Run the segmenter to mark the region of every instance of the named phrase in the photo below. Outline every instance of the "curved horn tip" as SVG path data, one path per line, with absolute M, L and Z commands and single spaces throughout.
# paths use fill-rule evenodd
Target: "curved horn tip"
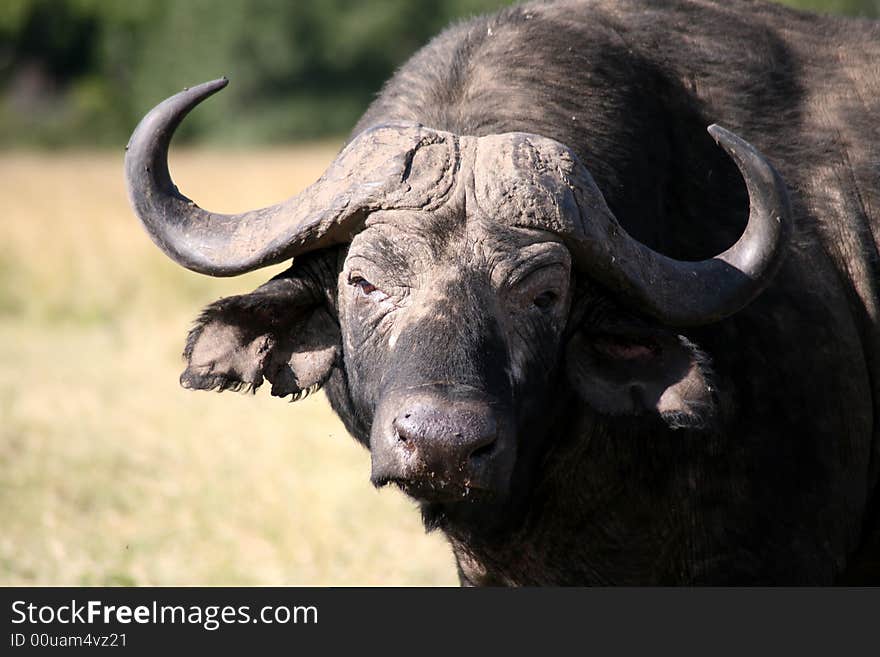
M 179 99 L 186 99 L 190 101 L 193 106 L 201 102 L 208 97 L 228 86 L 229 80 L 224 75 L 223 77 L 196 85 L 191 87 L 186 87 L 180 92 L 167 99 L 157 107 L 160 107 L 166 103 L 172 104 Z
M 131 151 L 137 142 L 143 139 L 155 139 L 157 136 L 154 129 L 153 122 L 171 124 L 172 132 L 187 113 L 197 105 L 210 96 L 226 87 L 230 81 L 224 76 L 217 79 L 186 88 L 161 102 L 146 114 L 133 132 L 125 148 L 126 151 Z M 170 134 L 166 135 L 170 141 Z
M 711 124 L 707 130 L 735 163 L 746 186 L 749 197 L 749 217 L 744 232 L 737 242 L 721 254 L 699 262 L 682 262 L 663 257 L 638 243 L 631 249 L 640 256 L 631 258 L 641 265 L 628 276 L 635 303 L 660 320 L 671 326 L 697 326 L 720 320 L 741 310 L 765 289 L 781 266 L 792 229 L 791 209 L 786 186 L 781 176 L 756 148 L 739 136 L 716 124 Z M 664 295 L 656 295 L 654 281 L 666 281 Z
M 198 263 L 184 250 L 177 249 L 163 226 L 168 215 L 185 211 L 193 202 L 181 195 L 171 179 L 167 162 L 168 147 L 178 125 L 191 110 L 207 98 L 228 85 L 228 79 L 224 76 L 183 90 L 159 103 L 146 114 L 134 130 L 127 144 L 124 165 L 126 185 L 130 201 L 135 211 L 155 243 L 174 260 L 187 267 L 208 273 L 209 265 L 199 268 L 191 263 Z
M 227 86 L 230 80 L 224 75 L 220 78 L 203 83 L 202 83 L 194 87 L 185 87 L 183 91 L 187 91 L 201 89 L 212 92 L 217 91 Z
M 707 131 L 717 140 L 724 134 L 733 134 L 728 130 L 716 123 L 713 123 L 707 127 Z
M 706 129 L 716 142 L 734 161 L 751 191 L 752 179 L 760 179 L 763 183 L 771 185 L 775 188 L 776 196 L 783 197 L 783 201 L 787 208 L 787 188 L 780 175 L 772 165 L 756 147 L 738 135 L 716 124 L 712 124 Z
M 717 124 L 714 123 L 707 127 L 707 131 L 720 146 L 732 156 L 736 149 L 744 150 L 749 153 L 755 154 L 755 148 L 748 142 L 729 130 Z

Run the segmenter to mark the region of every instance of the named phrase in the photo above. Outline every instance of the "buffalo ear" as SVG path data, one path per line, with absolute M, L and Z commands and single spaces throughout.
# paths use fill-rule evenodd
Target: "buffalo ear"
M 292 395 L 296 399 L 320 387 L 329 376 L 341 351 L 340 331 L 337 323 L 317 294 L 302 280 L 295 278 L 276 278 L 249 294 L 224 298 L 208 306 L 202 313 L 189 335 L 184 353 L 187 367 L 180 377 L 181 385 L 189 389 L 226 390 L 257 389 L 267 378 L 272 384 L 272 396 Z
M 686 338 L 658 330 L 641 329 L 634 334 L 590 334 L 582 330 L 573 335 L 567 346 L 567 375 L 581 397 L 597 411 L 611 415 L 657 413 L 671 428 L 699 428 L 711 423 L 715 408 L 711 372 L 706 357 Z

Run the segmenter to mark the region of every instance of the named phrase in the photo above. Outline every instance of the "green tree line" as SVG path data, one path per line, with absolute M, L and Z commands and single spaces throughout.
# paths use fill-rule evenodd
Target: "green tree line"
M 262 143 L 345 134 L 393 70 L 449 22 L 511 3 L 507 0 L 61 0 L 1 0 L 0 5 L 0 145 L 54 146 L 75 145 L 120 146 L 144 111 L 177 88 L 224 75 L 235 83 L 185 123 L 182 136 L 240 144 Z M 786 4 L 813 10 L 869 16 L 880 16 L 880 0 L 784 0 Z M 233 114 L 237 121 L 221 120 Z

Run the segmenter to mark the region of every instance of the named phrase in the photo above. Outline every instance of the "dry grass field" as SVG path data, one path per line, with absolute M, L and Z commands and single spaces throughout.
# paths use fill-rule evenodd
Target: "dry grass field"
M 266 388 L 255 396 L 184 391 L 178 385 L 180 353 L 188 326 L 202 305 L 224 295 L 250 290 L 278 269 L 235 279 L 212 279 L 185 271 L 166 259 L 151 243 L 129 209 L 122 181 L 122 151 L 117 153 L 71 154 L 0 153 L 0 584 L 106 585 L 145 584 L 447 585 L 456 583 L 450 551 L 439 534 L 425 535 L 413 504 L 394 490 L 375 491 L 369 484 L 369 455 L 347 435 L 321 394 L 293 405 L 270 397 Z M 334 145 L 254 152 L 173 152 L 172 170 L 183 191 L 211 209 L 235 211 L 283 199 L 313 181 L 334 154 Z

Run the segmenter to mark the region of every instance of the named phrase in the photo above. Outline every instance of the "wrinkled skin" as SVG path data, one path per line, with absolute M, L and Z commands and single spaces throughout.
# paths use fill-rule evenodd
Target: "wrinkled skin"
M 794 193 L 795 240 L 773 284 L 749 306 L 724 320 L 684 330 L 651 318 L 575 266 L 571 247 L 559 232 L 516 226 L 506 211 L 474 203 L 474 188 L 463 175 L 449 198 L 429 210 L 373 210 L 351 241 L 296 258 L 291 268 L 256 291 L 209 305 L 189 338 L 182 384 L 201 389 L 256 387 L 268 379 L 275 395 L 297 397 L 321 385 L 349 431 L 372 451 L 374 484 L 396 483 L 420 502 L 427 527 L 442 529 L 453 547 L 463 584 L 815 584 L 880 582 L 880 523 L 877 490 L 880 450 L 876 420 L 880 358 L 877 250 L 880 198 L 877 144 L 880 28 L 873 23 L 804 17 L 776 7 L 742 3 L 569 2 L 514 9 L 457 26 L 438 37 L 398 72 L 359 123 L 354 134 L 393 120 L 412 121 L 464 136 L 521 131 L 547 136 L 571 147 L 588 168 L 624 229 L 648 246 L 683 259 L 697 260 L 721 251 L 741 234 L 748 203 L 738 171 L 702 131 L 714 119 L 746 132 L 774 160 Z
M 339 312 L 353 401 L 360 416 L 373 417 L 370 444 L 374 449 L 374 482 L 384 484 L 384 476 L 401 477 L 392 464 L 384 464 L 388 447 L 376 452 L 384 442 L 396 440 L 392 422 L 404 406 L 415 404 L 414 395 L 425 397 L 424 403 L 445 407 L 454 397 L 487 405 L 498 434 L 494 450 L 503 452 L 493 467 L 461 492 L 466 496 L 472 489 L 506 494 L 518 447 L 516 438 L 533 421 L 536 409 L 546 406 L 568 313 L 571 269 L 569 252 L 550 234 L 514 228 L 500 231 L 488 218 L 420 217 L 414 214 L 389 212 L 373 215 L 366 230 L 354 239 L 340 276 Z M 374 289 L 365 290 L 362 281 L 369 280 Z

